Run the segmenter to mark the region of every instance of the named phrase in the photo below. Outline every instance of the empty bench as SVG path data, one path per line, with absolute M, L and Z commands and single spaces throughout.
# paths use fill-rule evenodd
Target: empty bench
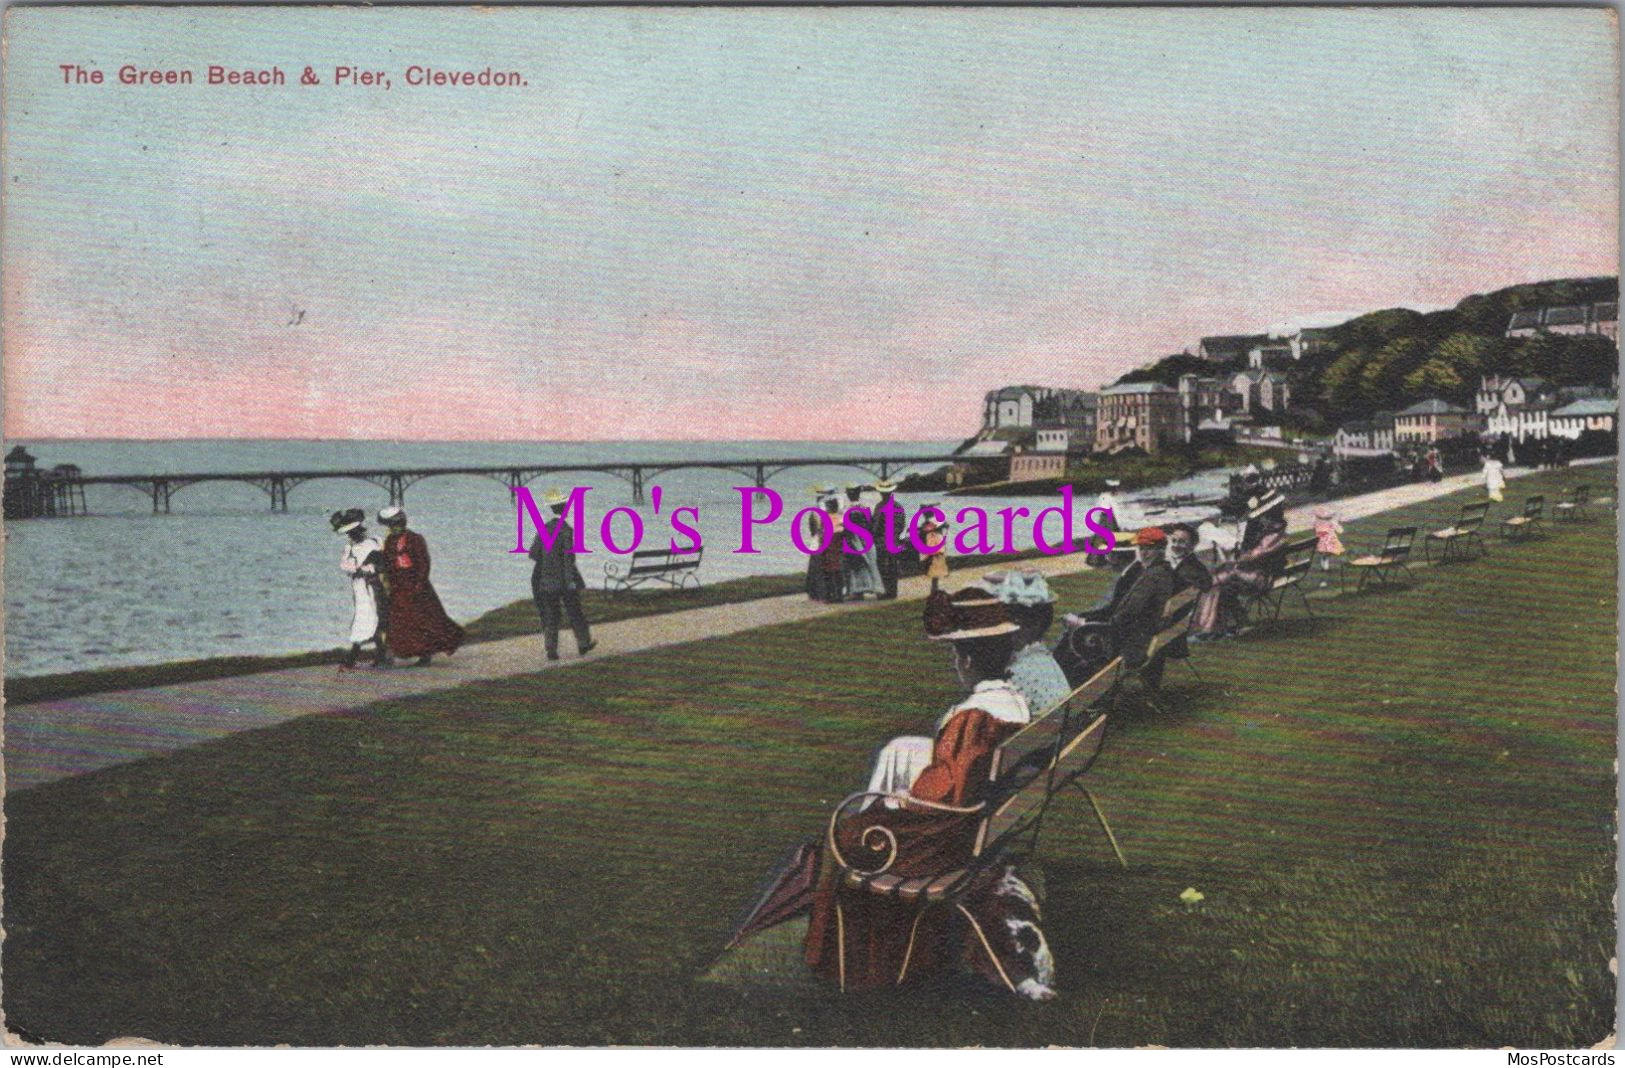
M 1386 585 L 1392 576 L 1402 572 L 1408 580 L 1414 580 L 1406 565 L 1418 530 L 1415 526 L 1389 528 L 1381 547 L 1374 548 L 1372 552 L 1345 562 L 1341 574 L 1340 583 L 1345 589 L 1347 577 L 1351 570 L 1359 575 L 1356 593 L 1361 591 L 1369 579 L 1374 577 Z
M 1426 560 L 1432 563 L 1431 548 L 1435 543 L 1441 546 L 1440 564 L 1454 559 L 1466 559 L 1469 547 L 1476 545 L 1479 556 L 1487 555 L 1480 532 L 1492 503 L 1484 501 L 1462 506 L 1458 518 L 1451 526 L 1428 533 L 1424 543 Z
M 1553 508 L 1554 517 L 1560 520 L 1572 521 L 1589 519 L 1587 509 L 1591 501 L 1591 488 L 1589 484 L 1580 484 L 1563 494 L 1562 498 Z
M 669 550 L 636 550 L 627 559 L 606 562 L 604 588 L 607 592 L 617 593 L 634 588 L 647 582 L 658 582 L 676 588 L 697 588 L 699 584 L 697 573 L 703 554 L 703 547 L 692 552 L 682 553 Z
M 1055 796 L 1068 785 L 1084 793 L 1120 864 L 1127 866 L 1104 814 L 1092 794 L 1079 780 L 1099 755 L 1108 719 L 1091 711 L 1118 685 L 1123 663 L 1116 658 L 1055 707 L 1031 721 L 997 748 L 982 799 L 969 806 L 948 806 L 900 795 L 903 810 L 864 806 L 892 796 L 863 791 L 845 798 L 830 816 L 826 840 L 836 876 L 847 886 L 914 905 L 919 913 L 931 907 L 958 908 L 974 927 L 977 920 L 958 903 L 977 877 L 991 868 L 1035 851 L 1044 815 Z M 964 865 L 906 878 L 890 871 L 897 859 L 897 835 L 886 825 L 888 820 L 914 819 L 917 812 L 976 820 L 971 857 Z M 839 841 L 843 822 L 860 816 L 867 825 L 858 837 L 865 855 L 844 855 Z M 906 979 L 907 961 L 896 982 Z
M 1544 494 L 1527 497 L 1522 514 L 1501 520 L 1501 536 L 1508 541 L 1519 540 L 1533 535 L 1538 525 L 1542 523 L 1544 514 Z

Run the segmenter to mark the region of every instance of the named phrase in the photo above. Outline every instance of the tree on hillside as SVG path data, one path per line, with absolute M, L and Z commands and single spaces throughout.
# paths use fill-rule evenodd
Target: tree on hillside
M 1370 355 L 1366 349 L 1356 348 L 1343 353 L 1327 367 L 1321 376 L 1319 394 L 1323 409 L 1337 419 L 1365 411 L 1360 392 L 1360 373 Z M 1308 390 L 1303 390 L 1299 395 L 1311 395 Z
M 1451 401 L 1461 401 L 1464 390 L 1470 390 L 1471 386 L 1466 386 L 1462 375 L 1446 361 L 1435 358 L 1425 362 L 1416 370 L 1405 376 L 1403 383 L 1406 393 L 1411 396 L 1436 397 Z
M 1427 348 L 1421 339 L 1410 337 L 1400 337 L 1387 342 L 1371 356 L 1359 373 L 1359 393 L 1361 405 L 1365 411 L 1394 410 L 1407 406 L 1411 401 L 1404 384 L 1406 377 L 1421 366 L 1427 358 Z
M 1115 384 L 1124 384 L 1140 382 L 1157 382 L 1171 386 L 1177 386 L 1179 377 L 1185 374 L 1194 374 L 1206 377 L 1226 372 L 1234 368 L 1234 362 L 1216 363 L 1202 358 L 1181 353 L 1165 357 L 1152 364 L 1129 372 L 1120 377 Z
M 1538 334 L 1531 337 L 1511 340 L 1504 362 L 1507 371 L 1518 374 L 1539 376 L 1559 385 L 1607 385 L 1618 366 L 1618 350 L 1611 340 L 1595 335 L 1579 335 Z

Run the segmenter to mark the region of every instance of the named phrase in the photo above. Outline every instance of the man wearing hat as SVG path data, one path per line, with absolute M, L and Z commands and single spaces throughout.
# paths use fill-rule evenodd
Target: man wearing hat
M 881 600 L 897 599 L 901 546 L 907 542 L 905 516 L 895 502 L 896 484 L 883 480 L 874 486 L 880 500 L 874 511 L 871 526 L 874 535 L 876 559 L 882 586 Z M 894 543 L 900 547 L 897 552 L 892 551 L 887 544 L 888 529 Z
M 1018 628 L 998 598 L 974 585 L 950 596 L 938 590 L 927 599 L 924 623 L 929 639 L 951 644 L 950 662 L 969 695 L 940 717 L 934 738 L 901 738 L 888 745 L 875 769 L 870 791 L 892 802 L 868 807 L 841 821 L 834 834 L 834 844 L 846 858 L 868 857 L 881 837 L 895 842 L 896 855 L 888 871 L 904 878 L 937 873 L 968 862 L 973 856 L 977 814 L 952 811 L 981 802 L 996 748 L 1031 719 L 1027 703 L 1004 676 Z M 1011 869 L 986 871 L 961 898 L 962 912 L 916 907 L 834 880 L 829 856 L 812 894 L 811 916 L 804 944 L 806 959 L 816 973 L 848 990 L 884 988 L 944 972 L 963 962 L 1002 987 L 1034 1000 L 1053 997 L 1053 962 L 1037 926 L 1036 899 Z M 888 758 L 894 748 L 904 755 Z
M 427 665 L 435 652 L 454 653 L 466 639 L 462 628 L 448 617 L 430 581 L 430 557 L 425 538 L 417 532 L 407 529 L 407 515 L 401 507 L 391 506 L 378 512 L 378 519 L 389 531 L 383 545 L 383 574 L 389 594 L 387 640 L 390 652 L 395 657 L 414 660 L 417 666 Z
M 554 516 L 547 526 L 552 542 L 550 549 L 539 532 L 529 550 L 529 557 L 535 562 L 531 580 L 533 596 L 542 622 L 547 660 L 559 660 L 558 650 L 561 615 L 567 617 L 574 633 L 579 655 L 586 655 L 595 645 L 580 600 L 580 592 L 586 585 L 577 565 L 573 546 L 574 534 L 563 516 L 569 499 L 557 489 L 544 494 L 544 503 L 551 507 Z
M 346 535 L 347 541 L 341 561 L 341 571 L 350 578 L 353 601 L 353 616 L 349 636 L 350 648 L 343 663 L 345 668 L 355 667 L 362 646 L 370 642 L 375 644 L 374 666 L 388 666 L 390 659 L 386 646 L 381 609 L 383 594 L 380 577 L 381 547 L 377 540 L 368 536 L 364 523 L 365 513 L 360 507 L 334 512 L 329 521 L 335 533 Z
M 1057 647 L 1056 658 L 1073 686 L 1082 684 L 1115 656 L 1121 656 L 1128 667 L 1137 668 L 1145 662 L 1146 648 L 1158 630 L 1166 603 L 1173 591 L 1174 575 L 1165 558 L 1167 538 L 1162 528 L 1146 527 L 1137 532 L 1131 540 L 1137 557 L 1120 577 L 1111 603 L 1103 609 L 1090 610 L 1085 616 L 1069 616 L 1066 621 L 1073 626 Z

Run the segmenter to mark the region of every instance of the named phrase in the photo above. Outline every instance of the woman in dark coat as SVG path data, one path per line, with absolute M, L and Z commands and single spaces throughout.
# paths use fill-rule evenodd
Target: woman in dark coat
M 379 519 L 390 531 L 383 545 L 383 573 L 389 596 L 387 639 L 390 651 L 396 658 L 415 659 L 416 665 L 427 665 L 435 652 L 454 653 L 465 640 L 464 630 L 447 615 L 429 579 L 430 559 L 425 539 L 419 533 L 406 529 L 407 517 L 402 509 L 392 506 L 379 512 Z

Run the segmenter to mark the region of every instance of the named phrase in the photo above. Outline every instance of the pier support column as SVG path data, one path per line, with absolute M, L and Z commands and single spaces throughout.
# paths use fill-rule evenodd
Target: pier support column
M 765 472 L 765 466 L 759 463 L 755 465 L 755 474 L 754 479 L 756 488 L 765 488 L 767 479 Z
M 287 499 L 288 487 L 285 479 L 278 477 L 271 480 L 268 489 L 271 500 L 270 506 L 273 513 L 286 513 L 288 509 Z
M 152 484 L 152 492 L 153 514 L 169 514 L 172 488 L 166 480 L 155 480 Z
M 642 468 L 634 465 L 631 469 L 631 482 L 633 494 L 633 504 L 638 505 L 645 504 L 645 499 Z
M 404 493 L 405 485 L 403 476 L 392 473 L 389 477 L 388 491 L 390 505 L 404 507 Z

